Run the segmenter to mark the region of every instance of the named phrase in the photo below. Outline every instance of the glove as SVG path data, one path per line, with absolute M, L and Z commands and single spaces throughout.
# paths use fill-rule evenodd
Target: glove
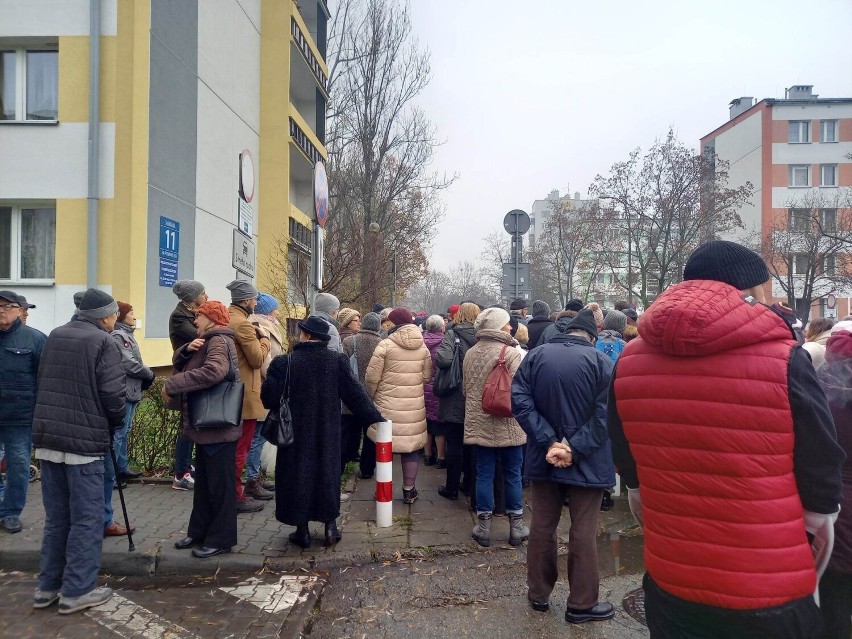
M 813 536 L 811 547 L 813 551 L 818 580 L 822 575 L 827 565 L 833 549 L 834 541 L 834 525 L 839 513 L 823 514 L 804 511 L 804 520 L 807 532 Z
M 643 521 L 642 503 L 641 500 L 640 489 L 638 488 L 627 488 L 629 508 L 635 520 L 640 527 L 644 528 Z

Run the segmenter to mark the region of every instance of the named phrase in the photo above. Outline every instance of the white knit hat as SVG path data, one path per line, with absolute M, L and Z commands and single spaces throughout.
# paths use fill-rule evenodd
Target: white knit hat
M 505 326 L 510 323 L 510 317 L 508 312 L 501 308 L 496 307 L 492 308 L 487 308 L 480 313 L 476 318 L 474 324 L 475 331 L 486 330 L 484 329 L 500 330 Z

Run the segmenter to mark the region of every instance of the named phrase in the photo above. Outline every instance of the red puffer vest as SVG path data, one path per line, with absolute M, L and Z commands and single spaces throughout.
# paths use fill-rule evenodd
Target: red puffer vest
M 615 384 L 617 407 L 638 471 L 643 506 L 646 568 L 661 589 L 684 600 L 730 609 L 746 610 L 778 606 L 813 593 L 816 583 L 814 563 L 805 532 L 802 507 L 793 472 L 794 431 L 788 392 L 788 360 L 796 343 L 784 321 L 765 306 L 747 302 L 735 288 L 719 282 L 698 280 L 681 283 L 665 291 L 639 320 L 640 339 L 632 340 L 620 357 Z

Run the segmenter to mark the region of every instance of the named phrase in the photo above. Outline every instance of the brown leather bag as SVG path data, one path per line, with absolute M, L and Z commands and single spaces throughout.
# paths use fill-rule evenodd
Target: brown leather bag
M 505 354 L 508 345 L 504 345 L 493 368 L 486 379 L 483 391 L 482 402 L 482 408 L 485 413 L 498 417 L 512 417 L 511 394 L 512 376 L 506 363 Z

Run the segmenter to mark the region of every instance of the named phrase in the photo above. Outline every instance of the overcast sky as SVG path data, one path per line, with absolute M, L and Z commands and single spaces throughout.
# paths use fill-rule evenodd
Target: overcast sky
M 437 151 L 433 168 L 460 176 L 443 197 L 448 212 L 433 245 L 431 268 L 446 270 L 462 260 L 479 257 L 482 237 L 492 230 L 502 230 L 502 216 L 515 207 L 529 212 L 534 199 L 543 199 L 552 188 L 585 194 L 596 173 L 604 173 L 637 146 L 647 148 L 672 125 L 683 142 L 697 148 L 699 138 L 728 120 L 728 104 L 734 97 L 783 98 L 785 86 L 810 83 L 821 97 L 852 97 L 852 0 L 717 0 L 710 2 L 663 0 L 588 2 L 561 0 L 411 0 L 414 35 L 431 53 L 433 79 L 419 101 L 445 143 Z

